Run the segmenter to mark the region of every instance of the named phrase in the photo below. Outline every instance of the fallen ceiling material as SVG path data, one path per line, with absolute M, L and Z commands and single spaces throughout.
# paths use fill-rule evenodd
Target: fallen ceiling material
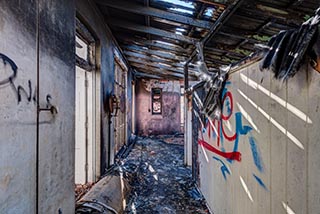
M 132 191 L 128 198 L 125 213 L 191 213 L 204 214 L 209 213 L 205 200 L 193 182 L 191 168 L 184 165 L 183 146 L 183 136 L 158 136 L 156 137 L 139 137 L 131 153 L 123 161 L 123 167 L 124 173 L 129 179 Z
M 232 66 L 220 66 L 219 70 L 213 73 L 209 73 L 208 69 L 204 60 L 203 51 L 203 46 L 202 42 L 197 44 L 197 49 L 199 61 L 197 62 L 198 68 L 198 72 L 197 76 L 200 81 L 194 85 L 190 87 L 187 91 L 187 93 L 194 93 L 193 100 L 194 98 L 195 103 L 200 111 L 200 114 L 202 114 L 206 117 L 210 118 L 212 120 L 216 119 L 220 120 L 222 110 L 221 101 L 223 89 L 228 78 L 228 73 L 231 67 Z M 205 96 L 203 103 L 197 94 L 196 90 L 200 88 L 204 88 Z
M 269 48 L 260 64 L 260 70 L 271 70 L 277 79 L 286 80 L 290 77 L 294 76 L 298 70 L 305 57 L 306 51 L 311 52 L 314 45 L 318 37 L 319 31 L 318 26 L 320 19 L 320 7 L 316 12 L 315 16 L 311 17 L 298 28 L 280 31 L 277 35 L 272 37 L 267 47 Z M 197 65 L 198 71 L 196 75 L 198 78 L 199 82 L 189 88 L 186 92 L 194 93 L 193 99 L 199 110 L 196 114 L 201 121 L 201 115 L 212 120 L 216 119 L 220 120 L 222 109 L 223 89 L 228 76 L 232 63 L 228 66 L 220 66 L 220 68 L 211 74 L 204 60 L 203 43 L 197 43 L 197 59 L 198 57 Z M 200 88 L 204 90 L 204 99 L 203 103 L 196 90 Z
M 301 25 L 300 28 L 282 31 L 272 38 L 269 42 L 269 49 L 264 58 L 260 64 L 260 70 L 271 70 L 275 74 L 275 78 L 285 80 L 289 78 L 294 76 L 298 70 L 304 58 L 307 51 L 311 51 L 318 37 L 319 31 L 318 26 L 320 19 L 320 7 L 316 12 L 315 16 L 312 17 Z

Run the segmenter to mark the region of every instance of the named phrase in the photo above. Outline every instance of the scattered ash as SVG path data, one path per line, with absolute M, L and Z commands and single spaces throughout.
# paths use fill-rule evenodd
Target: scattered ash
M 204 198 L 194 185 L 191 175 L 191 168 L 185 167 L 183 163 L 184 155 L 183 141 L 183 137 L 179 136 L 173 137 L 161 137 L 139 138 L 131 152 L 123 161 L 122 168 L 126 177 L 127 177 L 132 188 L 131 192 L 127 198 L 127 205 L 125 213 L 129 214 L 133 213 L 142 214 L 169 214 L 173 213 L 182 214 L 189 213 L 200 214 L 209 213 Z

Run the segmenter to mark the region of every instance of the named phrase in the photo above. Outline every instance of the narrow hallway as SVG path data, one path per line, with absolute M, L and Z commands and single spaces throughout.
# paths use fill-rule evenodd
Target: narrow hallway
M 139 137 L 128 157 L 124 159 L 124 170 L 130 179 L 129 185 L 133 188 L 127 199 L 127 204 L 126 213 L 159 213 L 163 214 L 168 213 L 195 213 L 200 214 L 209 212 L 206 206 L 206 202 L 196 188 L 192 180 L 191 172 L 191 168 L 183 166 L 183 137 L 163 136 L 159 137 Z
M 0 214 L 164 214 L 168 213 L 181 214 L 320 214 L 320 20 L 320 0 L 71 0 L 0 0 Z

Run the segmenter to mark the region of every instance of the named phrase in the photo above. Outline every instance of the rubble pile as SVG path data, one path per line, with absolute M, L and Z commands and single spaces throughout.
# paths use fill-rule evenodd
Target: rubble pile
M 170 213 L 195 213 L 200 214 L 205 213 L 209 213 L 204 199 L 193 183 L 191 175 L 191 169 L 183 165 L 184 152 L 183 143 L 183 137 L 162 137 L 156 138 L 157 137 L 148 138 L 139 138 L 131 152 L 123 161 L 122 169 L 125 175 L 128 179 L 132 189 L 131 193 L 127 198 L 127 204 L 125 213 L 150 213 L 154 214 L 159 213 L 163 214 Z
M 85 184 L 75 184 L 75 196 L 77 202 L 83 195 L 84 195 L 93 187 L 94 183 L 90 182 L 89 182 Z

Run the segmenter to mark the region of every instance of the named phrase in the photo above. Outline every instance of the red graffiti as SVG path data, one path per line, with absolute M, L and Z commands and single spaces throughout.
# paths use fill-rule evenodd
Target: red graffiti
M 220 136 L 223 135 L 223 136 L 227 141 L 231 143 L 236 141 L 237 137 L 237 132 L 230 136 L 225 132 L 224 127 L 222 121 L 228 121 L 231 117 L 233 114 L 233 100 L 232 93 L 228 91 L 227 90 L 223 97 L 222 102 L 224 105 L 226 102 L 228 110 L 226 114 L 222 112 L 221 119 L 222 120 L 212 120 L 212 122 L 208 121 L 206 124 L 206 130 L 208 130 L 208 135 L 210 139 L 211 137 L 211 133 L 213 130 L 216 134 L 217 139 L 216 137 L 217 146 L 220 147 L 220 141 L 223 140 Z M 241 153 L 237 151 L 229 152 L 225 152 L 218 149 L 206 142 L 203 137 L 203 135 L 201 132 L 202 138 L 198 140 L 199 145 L 201 145 L 208 150 L 218 155 L 228 159 L 231 160 L 241 161 Z M 217 125 L 216 127 L 216 123 L 217 121 Z M 229 103 L 227 101 L 228 99 Z
M 223 99 L 222 103 L 225 103 L 227 97 L 228 99 L 229 97 L 230 103 L 230 109 L 227 116 L 224 115 L 222 111 L 221 116 L 224 121 L 225 120 L 229 120 L 233 112 L 233 98 L 231 92 L 227 91 L 224 96 Z
M 208 143 L 206 141 L 202 140 L 199 139 L 198 141 L 199 145 L 201 145 L 205 148 L 212 152 L 217 154 L 218 155 L 231 160 L 241 161 L 241 153 L 239 152 L 224 152 L 217 149 L 212 146 Z

